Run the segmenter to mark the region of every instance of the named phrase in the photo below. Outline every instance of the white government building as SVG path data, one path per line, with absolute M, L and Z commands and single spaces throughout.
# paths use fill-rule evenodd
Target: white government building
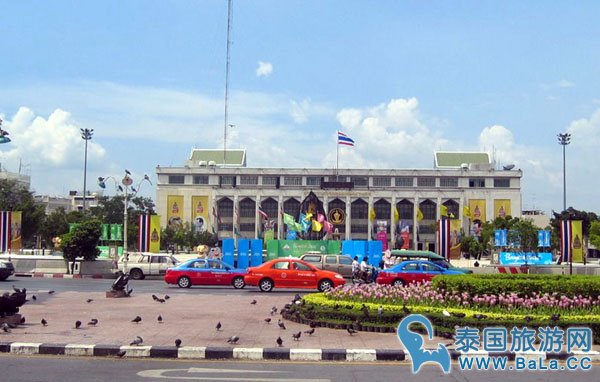
M 246 153 L 245 149 L 229 150 L 194 149 L 183 167 L 157 167 L 157 185 L 156 204 L 162 227 L 174 223 L 198 224 L 203 229 L 218 230 L 219 239 L 235 237 L 234 226 L 240 237 L 261 239 L 265 221 L 259 214 L 259 207 L 273 220 L 275 239 L 286 239 L 285 228 L 282 219 L 282 211 L 298 218 L 300 204 L 311 191 L 319 198 L 338 234 L 334 238 L 344 240 L 372 240 L 377 227 L 386 229 L 390 244 L 395 246 L 400 226 L 410 229 L 411 248 L 435 250 L 436 222 L 444 210 L 448 212 L 454 230 L 463 230 L 466 234 L 475 233 L 477 224 L 472 221 L 488 221 L 500 216 L 521 217 L 521 185 L 522 171 L 508 166 L 498 170 L 487 152 L 435 152 L 433 169 L 339 169 L 337 178 L 334 169 L 312 168 L 254 168 L 246 166 Z

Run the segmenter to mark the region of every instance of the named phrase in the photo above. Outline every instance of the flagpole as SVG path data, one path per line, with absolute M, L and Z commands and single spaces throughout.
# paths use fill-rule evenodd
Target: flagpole
M 338 179 L 339 159 L 339 138 L 336 137 L 336 169 L 335 173 L 336 177 L 336 183 Z M 338 133 L 339 135 L 339 130 Z

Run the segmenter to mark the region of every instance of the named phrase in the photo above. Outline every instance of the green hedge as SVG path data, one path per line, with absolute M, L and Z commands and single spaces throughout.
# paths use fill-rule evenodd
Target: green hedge
M 472 296 L 485 294 L 516 293 L 522 296 L 537 293 L 556 293 L 570 297 L 580 295 L 594 298 L 600 296 L 600 276 L 580 275 L 570 276 L 566 275 L 514 274 L 470 274 L 466 275 L 440 276 L 433 278 L 432 287 L 460 293 L 465 292 Z

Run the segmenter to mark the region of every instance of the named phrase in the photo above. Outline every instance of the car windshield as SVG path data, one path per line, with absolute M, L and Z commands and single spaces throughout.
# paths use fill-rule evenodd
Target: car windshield
M 447 269 L 451 268 L 451 265 L 446 261 L 442 259 L 433 259 L 430 261 L 437 265 L 443 268 Z

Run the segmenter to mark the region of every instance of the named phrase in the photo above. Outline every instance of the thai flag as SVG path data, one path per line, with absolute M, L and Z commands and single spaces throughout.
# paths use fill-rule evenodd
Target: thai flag
M 139 215 L 138 222 L 138 247 L 140 252 L 149 252 L 150 244 L 150 227 L 151 215 Z
M 265 220 L 268 220 L 269 218 L 268 214 L 265 212 L 261 206 L 259 206 L 258 209 L 258 214 L 262 216 Z
M 0 211 L 0 252 L 9 252 L 11 245 L 11 211 Z
M 450 250 L 450 219 L 443 218 L 438 221 L 438 237 L 439 255 L 449 260 Z
M 340 131 L 338 131 L 338 144 L 341 145 L 354 146 L 354 140 L 350 138 L 344 133 Z
M 571 261 L 572 251 L 571 245 L 572 239 L 572 228 L 570 220 L 562 220 L 561 223 L 561 237 L 560 246 L 562 258 L 562 262 L 567 262 Z

